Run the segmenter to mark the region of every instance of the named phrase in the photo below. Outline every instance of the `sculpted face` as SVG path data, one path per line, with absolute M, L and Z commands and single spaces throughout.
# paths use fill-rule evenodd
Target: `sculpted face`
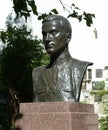
M 43 38 L 43 42 L 45 46 L 45 48 L 47 52 L 47 53 L 52 54 L 54 54 L 60 51 L 63 51 L 65 49 L 67 42 L 67 34 L 64 28 L 63 27 L 63 26 L 60 20 L 51 20 L 53 21 L 48 21 L 43 23 L 42 30 Z

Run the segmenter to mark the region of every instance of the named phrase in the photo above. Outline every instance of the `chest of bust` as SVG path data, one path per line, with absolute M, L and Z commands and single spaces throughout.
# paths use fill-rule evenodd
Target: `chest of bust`
M 55 70 L 53 69 L 43 69 L 43 70 L 38 76 L 39 79 L 35 80 L 34 85 L 34 89 L 35 93 L 34 97 L 38 96 L 37 97 L 38 101 L 44 100 L 44 101 L 48 100 L 46 101 L 72 101 L 74 100 L 75 102 L 75 88 L 72 87 L 74 86 L 73 83 L 74 83 L 73 80 L 72 72 L 72 68 L 67 65 L 67 66 L 60 68 L 55 68 Z

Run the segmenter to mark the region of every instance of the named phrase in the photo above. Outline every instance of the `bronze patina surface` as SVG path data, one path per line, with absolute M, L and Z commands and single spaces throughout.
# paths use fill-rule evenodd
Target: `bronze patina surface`
M 79 102 L 81 90 L 82 83 L 84 75 L 88 66 L 91 65 L 92 65 L 92 63 L 84 61 L 79 60 L 72 57 L 71 56 L 68 50 L 68 45 L 71 39 L 72 29 L 70 24 L 68 20 L 62 16 L 58 15 L 49 15 L 51 16 L 47 16 L 42 23 L 42 28 L 43 42 L 45 46 L 45 48 L 47 52 L 50 56 L 50 61 L 48 65 L 44 66 L 37 67 L 33 69 L 32 78 L 33 76 L 33 93 L 34 93 L 33 97 L 33 101 L 36 102 L 62 101 L 73 102 Z

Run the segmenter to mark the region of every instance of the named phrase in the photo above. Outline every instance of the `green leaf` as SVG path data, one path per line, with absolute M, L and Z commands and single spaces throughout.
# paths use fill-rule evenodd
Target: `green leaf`
M 68 14 L 68 19 L 70 17 L 77 18 L 78 16 L 78 11 L 77 13 L 74 9 L 73 11 L 74 12 L 69 15 Z
M 92 23 L 93 25 L 93 17 L 95 17 L 95 15 L 93 14 L 88 13 L 84 12 L 83 14 L 84 18 L 86 21 L 87 26 L 91 26 Z
M 39 16 L 38 15 L 38 20 L 42 20 L 43 19 L 47 16 L 49 15 L 45 13 L 43 14 Z
M 82 15 L 81 15 L 77 16 L 77 17 L 80 23 L 82 20 Z
M 55 9 L 51 10 L 51 12 L 55 13 L 53 14 L 58 14 L 58 11 Z
M 37 15 L 38 15 L 37 8 L 36 4 L 35 6 L 35 1 L 33 0 L 28 0 L 28 3 L 30 7 L 31 7 L 34 14 Z

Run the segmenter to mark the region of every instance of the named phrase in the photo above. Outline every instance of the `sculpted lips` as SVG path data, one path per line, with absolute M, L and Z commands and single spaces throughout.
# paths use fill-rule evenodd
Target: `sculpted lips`
M 50 42 L 46 44 L 46 47 L 48 48 L 52 48 L 56 45 L 52 42 Z

